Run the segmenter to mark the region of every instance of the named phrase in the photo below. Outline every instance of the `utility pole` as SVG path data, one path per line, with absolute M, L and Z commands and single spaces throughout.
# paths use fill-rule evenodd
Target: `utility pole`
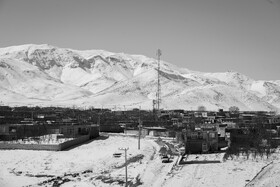
M 141 107 L 139 105 L 139 120 L 138 124 L 139 122 L 138 129 L 139 127 L 138 140 L 138 150 L 140 150 L 140 142 L 141 136 L 142 122 L 140 116 L 141 112 L 140 114 Z
M 100 117 L 101 113 L 99 111 L 98 115 L 98 119 L 97 123 L 99 130 L 100 133 Z M 101 112 L 102 112 L 102 111 L 101 110 Z
M 34 115 L 32 110 L 31 115 L 31 119 L 33 124 L 34 119 Z
M 130 148 L 126 147 L 128 148 L 119 148 L 119 150 L 124 150 L 125 152 L 125 177 L 126 185 L 125 186 L 127 187 L 128 186 L 127 173 L 127 150 Z

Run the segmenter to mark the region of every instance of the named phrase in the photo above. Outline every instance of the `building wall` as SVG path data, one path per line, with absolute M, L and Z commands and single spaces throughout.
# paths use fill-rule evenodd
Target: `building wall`
M 89 138 L 91 138 L 89 139 L 95 138 L 99 136 L 99 126 L 90 126 Z
M 202 151 L 202 143 L 205 141 L 201 140 L 197 140 L 195 141 L 187 141 L 185 145 L 185 150 L 187 154 L 192 153 L 201 153 Z
M 99 126 L 87 125 L 71 125 L 67 126 L 67 125 L 65 126 L 60 126 L 60 130 L 59 128 L 60 133 L 66 135 L 64 136 L 76 137 L 82 135 L 90 135 L 90 138 L 94 138 L 99 136 Z
M 11 124 L 7 124 L 5 125 L 1 125 L 0 127 L 0 140 L 6 140 L 17 139 L 21 139 L 26 137 L 30 137 L 41 136 L 47 134 L 47 130 L 44 126 L 40 125 L 25 125 Z M 5 136 L 1 136 L 2 135 L 7 135 Z

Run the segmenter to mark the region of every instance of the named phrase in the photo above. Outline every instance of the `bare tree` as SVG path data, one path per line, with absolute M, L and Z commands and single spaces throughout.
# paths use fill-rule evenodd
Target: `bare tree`
M 199 108 L 196 110 L 201 111 L 206 111 L 206 107 L 202 105 L 197 107 Z
M 229 106 L 229 111 L 233 113 L 239 112 L 239 108 L 236 106 L 231 106 L 230 108 Z

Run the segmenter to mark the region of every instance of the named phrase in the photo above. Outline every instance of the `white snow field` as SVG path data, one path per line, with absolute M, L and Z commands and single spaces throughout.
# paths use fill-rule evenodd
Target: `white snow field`
M 71 186 L 125 186 L 125 177 L 124 152 L 118 149 L 121 147 L 129 147 L 128 154 L 128 180 L 130 185 L 139 186 L 152 186 L 156 187 L 161 186 L 167 187 L 171 186 L 175 187 L 186 186 L 196 187 L 205 186 L 223 186 L 241 187 L 246 185 L 251 186 L 280 186 L 278 178 L 280 170 L 280 160 L 279 151 L 267 159 L 265 158 L 247 159 L 241 156 L 232 160 L 223 161 L 223 153 L 196 155 L 189 155 L 181 165 L 177 165 L 178 158 L 176 155 L 170 163 L 162 163 L 158 152 L 160 147 L 154 140 L 148 139 L 141 139 L 141 150 L 138 150 L 138 140 L 132 137 L 118 136 L 109 136 L 108 138 L 102 137 L 80 146 L 66 151 L 57 152 L 45 151 L 15 150 L 0 150 L 0 186 L 6 187 L 29 186 L 52 186 L 59 185 L 63 187 Z M 113 153 L 122 153 L 121 157 L 114 157 Z
M 131 162 L 128 166 L 128 175 L 129 181 L 142 174 L 157 151 L 158 147 L 156 143 L 150 140 L 141 140 L 141 150 L 138 150 L 137 138 L 117 137 L 112 136 L 106 139 L 100 138 L 70 150 L 57 152 L 45 151 L 10 150 L 0 150 L 0 186 L 6 187 L 27 186 L 29 185 L 34 186 L 52 186 L 53 182 L 52 179 L 58 179 L 60 184 L 63 180 L 68 180 L 61 186 L 120 186 L 125 180 L 124 176 L 125 172 L 124 161 L 124 152 L 118 149 L 121 147 L 129 147 L 128 154 L 128 161 Z M 119 158 L 112 157 L 114 152 L 123 152 L 122 156 Z M 50 180 L 50 182 L 43 182 Z

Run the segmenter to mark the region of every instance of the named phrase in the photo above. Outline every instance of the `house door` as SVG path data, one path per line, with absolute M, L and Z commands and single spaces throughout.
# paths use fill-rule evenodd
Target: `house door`
M 202 144 L 202 152 L 204 153 L 208 151 L 208 147 L 206 142 L 205 142 L 203 143 Z

